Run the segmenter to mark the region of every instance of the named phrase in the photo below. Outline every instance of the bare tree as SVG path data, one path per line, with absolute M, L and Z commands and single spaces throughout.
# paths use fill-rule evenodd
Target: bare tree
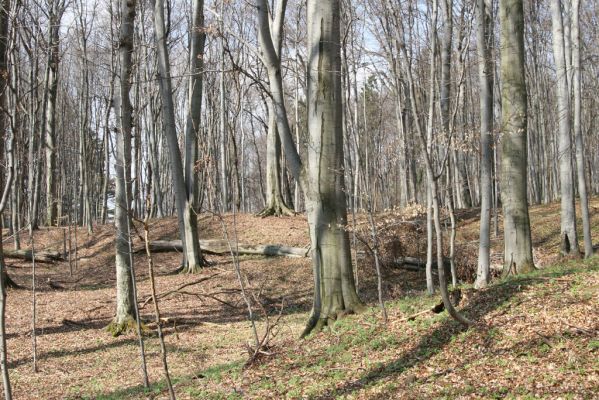
M 9 73 L 7 60 L 8 56 L 9 26 L 9 14 L 11 7 L 10 0 L 3 0 L 0 6 L 0 190 L 2 190 L 0 198 L 0 218 L 2 218 L 7 202 L 14 175 L 12 167 L 12 161 L 9 161 L 7 178 L 3 183 L 4 173 L 4 147 L 6 140 L 6 112 L 7 100 L 6 102 Z M 4 260 L 2 241 L 2 231 L 0 228 L 0 366 L 1 368 L 5 400 L 12 400 L 12 392 L 7 359 L 6 328 L 6 281 L 7 274 L 5 273 L 6 267 Z M 12 148 L 12 137 L 6 144 Z M 9 149 L 9 157 L 12 157 L 12 150 Z
M 270 97 L 267 99 L 268 109 L 268 117 L 266 182 L 266 206 L 258 215 L 267 216 L 273 215 L 277 216 L 294 214 L 292 210 L 286 205 L 282 195 L 281 182 L 281 144 L 277 126 L 277 118 L 286 118 L 282 123 L 289 125 L 287 115 L 277 115 L 274 100 Z M 260 34 L 259 39 L 264 58 L 264 63 L 268 71 L 271 90 L 275 88 L 276 94 L 268 93 L 271 97 L 275 95 L 283 97 L 282 87 L 277 87 L 281 72 L 281 55 L 283 43 L 283 29 L 287 0 L 278 0 L 270 18 L 266 1 L 259 1 L 259 16 L 258 21 Z M 267 31 L 263 29 L 267 24 L 271 28 Z M 266 36 L 270 33 L 270 37 Z
M 501 195 L 504 218 L 504 274 L 529 272 L 535 268 L 532 253 L 532 243 L 527 198 L 527 120 L 528 116 L 524 61 L 524 17 L 522 0 L 500 0 L 501 48 L 501 80 L 503 85 L 501 93 L 502 118 L 501 137 L 502 145 L 501 176 L 502 188 Z
M 174 189 L 180 234 L 184 246 L 182 271 L 195 273 L 204 265 L 199 245 L 197 227 L 197 219 L 193 205 L 194 201 L 193 172 L 193 166 L 186 167 L 188 173 L 185 177 L 176 129 L 175 112 L 172 94 L 172 88 L 169 57 L 167 45 L 167 33 L 165 28 L 164 11 L 164 0 L 154 0 L 154 23 L 158 56 L 159 83 L 162 101 L 162 113 L 163 131 L 168 145 Z M 195 119 L 195 123 L 199 123 L 198 108 L 198 99 L 191 97 L 190 108 L 191 118 Z M 187 146 L 194 147 L 196 142 L 189 136 Z M 187 162 L 193 163 L 193 155 L 190 149 Z M 200 29 L 195 24 L 202 20 L 197 15 L 200 11 L 195 11 L 197 17 L 200 21 L 194 21 L 195 29 Z M 190 179 L 187 188 L 185 178 Z M 189 85 L 197 85 L 196 80 Z M 197 110 L 191 111 L 192 105 Z M 196 58 L 200 55 L 196 53 Z
M 46 200 L 47 208 L 46 221 L 47 225 L 52 226 L 57 224 L 57 191 L 55 179 L 57 175 L 56 170 L 56 128 L 58 84 L 58 80 L 60 56 L 60 25 L 65 9 L 65 4 L 64 0 L 50 0 L 48 5 L 49 11 L 48 52 L 47 95 L 47 101 L 45 111 L 45 143 L 44 143 L 46 159 Z
M 126 328 L 136 317 L 134 310 L 134 292 L 131 275 L 131 261 L 129 251 L 130 234 L 129 229 L 129 206 L 128 182 L 130 178 L 131 137 L 132 121 L 132 108 L 129 95 L 130 89 L 131 65 L 131 56 L 133 49 L 133 38 L 136 1 L 122 0 L 120 6 L 121 17 L 118 49 L 119 71 L 116 75 L 116 88 L 114 102 L 115 115 L 117 123 L 116 132 L 116 152 L 115 169 L 116 173 L 115 216 L 116 236 L 115 240 L 116 250 L 116 273 L 117 303 L 116 314 L 113 322 L 117 327 L 116 332 Z
M 576 227 L 576 217 L 574 199 L 574 184 L 572 166 L 572 150 L 570 132 L 571 128 L 570 105 L 570 93 L 568 79 L 568 69 L 566 58 L 563 18 L 561 0 L 551 0 L 553 43 L 553 50 L 557 76 L 557 116 L 559 128 L 559 140 L 558 151 L 561 200 L 561 242 L 560 251 L 562 255 L 579 255 L 579 250 Z
M 476 6 L 477 24 L 477 42 L 481 123 L 480 130 L 480 193 L 481 200 L 478 266 L 475 287 L 480 288 L 484 287 L 490 282 L 490 235 L 491 209 L 493 205 L 493 114 L 493 89 L 494 61 L 492 56 L 494 35 L 493 30 L 493 6 L 490 0 L 477 0 Z
M 572 56 L 574 104 L 574 111 L 573 122 L 575 142 L 578 185 L 582 217 L 584 241 L 585 257 L 590 258 L 593 254 L 593 248 L 590 223 L 585 163 L 584 150 L 584 140 L 582 130 L 582 99 L 581 58 L 580 49 L 581 45 L 580 32 L 580 0 L 572 0 L 572 17 L 571 21 L 572 25 L 571 31 L 572 39 Z
M 291 135 L 284 103 L 281 75 L 267 17 L 268 10 L 266 1 L 262 0 L 257 2 L 260 22 L 259 33 L 264 56 L 268 66 L 270 88 L 277 116 L 277 126 L 290 168 L 295 178 L 300 184 L 304 193 L 311 241 L 314 280 L 314 299 L 311 315 L 302 336 L 318 331 L 346 313 L 358 311 L 363 307 L 357 295 L 352 268 L 347 222 L 343 167 L 344 159 L 341 99 L 340 56 L 340 39 L 339 0 L 308 1 L 308 118 L 309 140 L 307 166 L 302 163 Z

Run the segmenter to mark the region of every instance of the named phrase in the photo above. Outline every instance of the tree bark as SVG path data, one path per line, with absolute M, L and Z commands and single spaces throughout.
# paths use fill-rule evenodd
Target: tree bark
M 131 148 L 132 107 L 129 95 L 130 91 L 131 63 L 133 48 L 134 27 L 136 0 L 121 0 L 120 5 L 121 20 L 120 25 L 118 53 L 120 70 L 116 75 L 116 90 L 114 104 L 117 125 L 116 130 L 116 158 L 115 163 L 116 179 L 115 196 L 116 256 L 115 260 L 116 270 L 117 307 L 113 323 L 119 330 L 126 329 L 136 317 L 134 309 L 134 292 L 131 274 L 131 263 L 128 246 L 130 238 L 129 225 L 129 192 Z
M 56 261 L 62 260 L 63 258 L 60 252 L 50 251 L 45 251 L 41 252 L 35 252 L 35 261 L 42 263 L 52 263 Z M 23 249 L 18 250 L 4 250 L 4 256 L 8 258 L 13 258 L 20 259 L 28 261 L 32 261 L 33 255 L 31 250 Z
M 239 255 L 255 255 L 274 256 L 297 257 L 307 257 L 309 253 L 310 249 L 306 248 L 291 247 L 277 244 L 269 244 L 255 245 L 244 243 L 239 243 L 234 247 L 234 252 Z M 230 254 L 230 250 L 228 242 L 221 240 L 200 240 L 200 244 L 204 252 L 211 254 L 222 255 L 226 255 Z M 151 252 L 161 252 L 182 251 L 183 248 L 181 240 L 158 240 L 149 242 Z M 136 252 L 142 251 L 137 249 Z
M 309 143 L 306 169 L 300 158 L 294 143 L 289 126 L 283 96 L 281 72 L 271 34 L 266 0 L 257 0 L 259 23 L 259 35 L 263 51 L 263 58 L 269 73 L 269 83 L 277 117 L 277 125 L 290 170 L 304 192 L 311 243 L 314 281 L 314 297 L 312 311 L 302 336 L 318 331 L 342 315 L 361 310 L 363 306 L 357 295 L 352 268 L 347 222 L 343 165 L 343 143 L 341 78 L 339 0 L 308 0 L 308 77 L 307 94 Z
M 263 217 L 274 216 L 293 215 L 294 213 L 286 204 L 283 198 L 281 187 L 281 145 L 277 127 L 275 111 L 273 103 L 271 99 L 267 99 L 268 105 L 268 127 L 266 157 L 266 206 L 258 215 Z
M 58 90 L 58 71 L 60 59 L 59 50 L 60 52 L 60 25 L 64 9 L 60 0 L 53 0 L 50 7 L 49 28 L 49 38 L 48 79 L 47 83 L 48 87 L 48 93 L 46 109 L 45 131 L 46 131 L 45 145 L 46 167 L 46 225 L 53 226 L 57 225 L 57 191 L 55 177 L 58 176 L 56 169 L 56 110 Z
M 480 130 L 480 197 L 481 201 L 478 263 L 475 287 L 480 288 L 486 287 L 490 280 L 490 226 L 491 220 L 493 173 L 493 90 L 494 62 L 491 54 L 493 47 L 493 8 L 490 0 L 477 0 L 476 8 L 477 28 L 477 41 L 481 123 Z
M 551 0 L 553 44 L 553 50 L 557 76 L 557 118 L 559 127 L 558 142 L 558 154 L 561 200 L 561 242 L 560 251 L 562 255 L 580 255 L 576 227 L 576 218 L 574 198 L 574 184 L 572 166 L 572 150 L 570 132 L 571 127 L 570 106 L 570 96 L 565 49 L 564 27 L 561 6 L 561 0 Z
M 572 37 L 572 58 L 574 102 L 574 135 L 575 139 L 578 188 L 579 193 L 583 227 L 585 257 L 588 258 L 593 255 L 593 249 L 589 211 L 586 176 L 584 151 L 585 147 L 582 131 L 582 99 L 581 58 L 580 49 L 581 45 L 579 16 L 580 10 L 580 0 L 572 0 L 572 27 L 571 31 Z
M 189 68 L 190 72 L 188 94 L 188 110 L 185 134 L 185 183 L 187 194 L 187 201 L 190 205 L 193 217 L 189 219 L 189 228 L 193 230 L 197 231 L 197 219 L 195 215 L 198 206 L 197 202 L 198 194 L 197 171 L 196 171 L 198 159 L 198 142 L 201 131 L 201 114 L 203 98 L 204 66 L 204 56 L 206 35 L 204 24 L 204 0 L 193 0 L 192 5 L 192 11 L 191 38 L 189 60 Z M 198 247 L 197 252 L 201 251 Z
M 277 114 L 275 100 L 267 98 L 268 117 L 266 181 L 266 206 L 258 215 L 263 216 L 273 216 L 292 215 L 293 211 L 287 206 L 283 198 L 281 187 L 281 143 L 278 131 L 278 124 L 277 119 L 284 118 L 281 124 L 288 124 L 286 129 L 290 129 L 286 112 Z M 281 58 L 281 52 L 283 40 L 283 26 L 287 0 L 279 0 L 276 4 L 276 9 L 273 10 L 273 19 L 269 18 L 266 3 L 261 0 L 259 7 L 259 21 L 260 27 L 268 24 L 271 28 L 260 32 L 260 45 L 265 57 L 268 61 L 265 62 L 269 75 L 275 80 L 270 84 L 271 88 L 275 87 L 278 102 L 283 102 L 282 80 L 280 88 L 275 86 L 279 85 L 277 74 L 280 78 Z M 275 92 L 269 95 L 274 96 Z
M 6 400 L 12 400 L 12 392 L 7 359 L 6 326 L 6 319 L 5 315 L 6 305 L 6 280 L 7 276 L 3 253 L 2 238 L 2 229 L 0 229 L 0 365 L 2 376 L 4 392 L 4 396 Z M 8 48 L 9 34 L 9 12 L 11 8 L 10 0 L 2 0 L 0 7 L 0 108 L 6 111 L 7 101 L 7 91 L 9 75 L 9 70 L 7 60 L 8 56 L 7 52 Z M 0 111 L 0 220 L 2 219 L 14 173 L 9 167 L 7 179 L 4 181 L 5 172 L 4 164 L 4 148 L 6 137 L 6 114 Z M 8 164 L 10 168 L 11 163 Z
M 308 82 L 307 86 L 308 126 L 310 141 L 308 153 L 308 185 L 306 189 L 306 205 L 312 248 L 313 270 L 315 287 L 313 307 L 307 326 L 303 333 L 304 336 L 325 326 L 344 314 L 361 310 L 363 306 L 356 292 L 347 227 L 347 215 L 343 166 L 342 100 L 340 72 L 341 68 L 340 53 L 340 7 L 339 0 L 309 0 L 307 11 L 308 33 Z
M 197 218 L 193 209 L 194 191 L 188 192 L 186 187 L 183 166 L 180 153 L 176 129 L 175 114 L 172 91 L 169 54 L 168 54 L 164 15 L 164 0 L 154 0 L 154 22 L 157 45 L 158 57 L 159 82 L 162 100 L 162 113 L 163 129 L 169 150 L 170 161 L 180 234 L 184 247 L 182 267 L 184 272 L 196 273 L 203 265 L 202 257 L 198 243 Z M 199 122 L 198 115 L 189 116 Z M 193 106 L 197 106 L 195 98 Z M 190 175 L 188 179 L 194 179 Z M 190 138 L 193 146 L 194 141 Z
M 527 120 L 528 116 L 524 61 L 524 20 L 522 0 L 500 0 L 501 50 L 502 112 L 502 125 L 501 129 L 502 143 L 502 171 L 501 190 L 504 220 L 504 274 L 522 273 L 534 270 L 530 224 L 527 199 Z

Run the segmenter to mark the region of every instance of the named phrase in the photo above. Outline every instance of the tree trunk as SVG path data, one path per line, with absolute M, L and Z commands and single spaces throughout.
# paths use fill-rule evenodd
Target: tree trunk
M 493 75 L 494 62 L 491 53 L 493 46 L 493 8 L 489 0 L 477 0 L 476 10 L 477 22 L 477 41 L 481 123 L 480 130 L 480 184 L 481 198 L 479 249 L 477 275 L 475 283 L 476 288 L 486 287 L 490 280 L 490 234 L 491 210 L 493 201 L 492 194 L 493 176 Z
M 164 0 L 155 0 L 154 7 L 154 21 L 158 55 L 159 82 L 162 100 L 162 118 L 164 134 L 168 145 L 171 164 L 171 175 L 173 179 L 173 186 L 175 197 L 180 234 L 184 247 L 182 267 L 183 271 L 193 273 L 202 268 L 203 262 L 198 242 L 197 219 L 193 206 L 194 197 L 192 192 L 188 193 L 186 188 L 182 161 L 177 136 L 170 70 L 170 64 L 167 46 L 164 15 Z
M 254 245 L 245 243 L 237 243 L 234 249 L 234 253 L 241 255 L 255 255 L 274 256 L 297 257 L 307 257 L 310 249 L 306 248 L 291 247 L 283 245 L 271 244 Z M 218 240 L 200 240 L 200 244 L 204 252 L 219 255 L 227 255 L 231 252 L 228 241 Z M 183 248 L 181 240 L 158 240 L 149 242 L 151 252 L 163 252 L 182 251 Z M 140 251 L 138 248 L 136 252 Z
M 527 199 L 527 121 L 528 117 L 524 62 L 524 21 L 522 0 L 500 0 L 501 47 L 502 115 L 502 173 L 501 190 L 504 219 L 504 274 L 522 273 L 534 270 L 530 224 Z
M 56 109 L 58 90 L 58 75 L 60 44 L 60 24 L 64 10 L 58 0 L 54 0 L 50 6 L 49 33 L 48 83 L 48 95 L 46 109 L 46 119 L 44 123 L 46 124 L 45 154 L 46 158 L 46 204 L 47 208 L 46 219 L 47 226 L 53 226 L 57 224 L 57 194 L 55 178 L 58 175 L 56 169 Z
M 116 89 L 114 105 L 117 126 L 116 133 L 116 158 L 115 162 L 116 180 L 115 194 L 116 260 L 116 276 L 117 302 L 116 313 L 113 323 L 118 331 L 129 328 L 133 328 L 132 322 L 136 317 L 134 309 L 134 292 L 131 274 L 131 259 L 129 253 L 129 244 L 130 236 L 128 218 L 129 220 L 129 193 L 131 146 L 132 114 L 132 107 L 129 95 L 130 91 L 131 62 L 133 47 L 135 12 L 136 0 L 121 0 L 120 7 L 121 18 L 118 53 L 120 70 L 116 75 Z
M 304 191 L 311 243 L 314 277 L 314 298 L 312 312 L 302 336 L 318 331 L 342 315 L 361 310 L 363 306 L 357 295 L 352 268 L 347 222 L 343 165 L 343 145 L 341 76 L 340 42 L 339 0 L 328 0 L 324 1 L 308 0 L 308 41 L 309 55 L 307 95 L 309 140 L 307 170 L 303 165 L 292 138 L 284 103 L 281 73 L 277 66 L 279 62 L 271 36 L 268 15 L 268 6 L 266 0 L 257 0 L 259 20 L 259 32 L 264 58 L 269 74 L 269 83 L 277 117 L 277 126 L 291 172 Z
M 584 151 L 585 148 L 582 131 L 582 107 L 581 62 L 580 45 L 581 47 L 579 18 L 580 6 L 580 0 L 572 0 L 572 27 L 571 31 L 572 37 L 573 88 L 574 94 L 574 133 L 575 139 L 578 187 L 580 199 L 583 228 L 585 256 L 587 259 L 593 255 L 593 250 L 589 212 Z
M 272 216 L 293 215 L 293 211 L 287 206 L 283 198 L 281 187 L 281 145 L 277 127 L 275 111 L 273 103 L 271 99 L 267 99 L 268 105 L 268 125 L 266 158 L 266 206 L 258 215 L 263 217 Z
M 551 0 L 553 43 L 553 50 L 557 76 L 557 118 L 559 127 L 558 142 L 558 154 L 561 197 L 561 242 L 560 251 L 562 255 L 580 255 L 576 227 L 576 217 L 574 199 L 574 186 L 572 166 L 572 153 L 570 131 L 570 94 L 568 82 L 564 37 L 564 27 L 561 6 L 561 0 Z
M 12 393 L 7 358 L 6 327 L 6 319 L 5 315 L 6 305 L 6 279 L 8 275 L 5 273 L 6 267 L 4 262 L 2 240 L 2 230 L 0 227 L 0 365 L 2 376 L 4 392 L 4 396 L 6 400 L 12 400 Z M 9 26 L 9 20 L 10 0 L 3 0 L 0 9 L 0 107 L 3 111 L 7 109 L 7 92 L 9 73 L 7 60 L 8 56 Z M 2 219 L 11 185 L 14 171 L 10 168 L 13 162 L 8 162 L 8 179 L 4 182 L 5 171 L 4 148 L 6 137 L 6 114 L 3 112 L 0 113 L 0 222 Z
M 360 310 L 363 306 L 357 295 L 352 268 L 347 222 L 344 176 L 342 169 L 344 160 L 343 153 L 342 110 L 341 76 L 336 72 L 341 70 L 340 53 L 340 8 L 339 0 L 309 0 L 307 9 L 309 62 L 308 67 L 308 125 L 310 141 L 308 148 L 308 185 L 306 189 L 306 206 L 311 240 L 315 287 L 312 312 L 303 335 L 319 330 L 344 314 Z
M 226 212 L 230 210 L 230 195 L 228 181 L 228 167 L 227 169 L 228 153 L 227 118 L 227 111 L 225 99 L 225 50 L 224 37 L 220 37 L 220 43 L 221 47 L 220 50 L 219 97 L 219 130 L 220 136 L 219 144 L 218 165 L 219 177 L 220 211 Z M 221 0 L 220 8 L 221 18 L 221 24 L 224 24 L 224 0 Z
M 198 195 L 197 171 L 196 171 L 198 159 L 198 140 L 201 129 L 201 115 L 203 96 L 203 83 L 204 55 L 206 34 L 204 28 L 204 0 L 194 0 L 192 3 L 192 14 L 191 39 L 189 59 L 189 67 L 190 71 L 189 86 L 188 112 L 186 124 L 185 139 L 185 183 L 187 194 L 187 200 L 192 212 L 192 218 L 189 218 L 189 229 L 197 232 L 197 219 L 195 214 L 198 207 L 197 201 Z M 197 252 L 201 251 L 198 247 Z

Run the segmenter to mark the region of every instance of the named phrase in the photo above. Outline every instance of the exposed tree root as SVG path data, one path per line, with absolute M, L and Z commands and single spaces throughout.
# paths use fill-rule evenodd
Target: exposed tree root
M 176 272 L 183 274 L 195 274 L 200 273 L 203 269 L 211 266 L 211 263 L 202 255 L 201 254 L 201 259 L 199 264 L 193 265 L 185 264 L 187 265 L 182 265 L 178 268 Z
M 5 288 L 20 289 L 23 287 L 19 285 L 8 275 L 7 271 L 6 273 L 6 268 L 4 268 L 2 274 L 3 272 L 3 280 L 5 287 Z
M 137 322 L 133 317 L 129 316 L 124 320 L 119 322 L 114 320 L 106 327 L 106 331 L 113 335 L 111 336 L 117 337 L 123 334 L 126 334 L 130 332 L 136 332 L 137 328 Z M 147 332 L 147 328 L 142 322 L 141 326 L 142 328 L 142 332 Z
M 321 313 L 317 314 L 313 311 L 300 337 L 301 339 L 311 335 L 315 335 L 321 332 L 328 327 L 332 327 L 336 321 L 350 314 L 358 314 L 364 312 L 367 307 L 360 303 L 353 305 L 349 308 L 335 312 L 329 312 L 321 316 Z
M 272 202 L 274 203 L 264 208 L 263 210 L 256 214 L 256 216 L 264 218 L 272 216 L 278 217 L 285 216 L 292 216 L 296 213 L 281 201 L 277 202 Z

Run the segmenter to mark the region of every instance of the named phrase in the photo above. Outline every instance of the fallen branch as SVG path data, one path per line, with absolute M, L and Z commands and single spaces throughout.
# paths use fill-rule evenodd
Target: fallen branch
M 444 305 L 442 301 L 431 308 L 430 308 L 411 315 L 402 319 L 401 321 L 411 321 L 415 320 L 418 316 L 424 315 L 432 312 L 436 314 L 441 313 L 444 309 Z
M 46 251 L 42 252 L 35 252 L 35 261 L 42 263 L 51 263 L 62 260 L 62 256 L 60 252 L 52 251 Z M 14 258 L 29 261 L 33 259 L 31 250 L 4 250 L 4 256 L 8 258 Z
M 404 257 L 397 258 L 390 264 L 394 267 L 411 271 L 422 272 L 426 272 L 426 260 L 414 257 L 409 257 L 408 256 Z M 437 275 L 437 262 L 433 260 L 432 267 L 432 271 L 433 275 Z M 449 273 L 450 263 L 448 259 L 444 259 L 444 264 L 446 272 Z
M 197 280 L 181 285 L 175 289 L 166 292 L 156 296 L 157 299 L 161 299 L 172 294 L 180 292 L 184 288 L 198 284 L 206 281 L 221 274 L 219 273 L 204 277 Z M 142 304 L 139 308 L 144 308 L 149 302 L 153 300 L 152 296 L 149 296 Z
M 298 248 L 275 244 L 255 245 L 239 243 L 233 250 L 238 255 L 255 255 L 274 256 L 297 257 L 303 258 L 308 256 L 309 248 Z M 224 240 L 200 240 L 199 243 L 203 252 L 211 254 L 222 255 L 230 254 L 230 249 L 228 243 Z M 161 252 L 182 251 L 182 244 L 181 240 L 157 240 L 149 243 L 151 252 Z M 135 251 L 138 252 L 145 250 L 141 247 Z
M 416 319 L 416 317 L 426 314 L 431 313 L 439 314 L 445 310 L 445 307 L 443 301 L 440 301 L 439 303 L 430 308 L 416 313 L 402 319 L 399 321 L 412 321 Z M 457 289 L 450 292 L 449 293 L 452 302 L 456 307 L 461 302 L 462 296 L 461 290 Z

